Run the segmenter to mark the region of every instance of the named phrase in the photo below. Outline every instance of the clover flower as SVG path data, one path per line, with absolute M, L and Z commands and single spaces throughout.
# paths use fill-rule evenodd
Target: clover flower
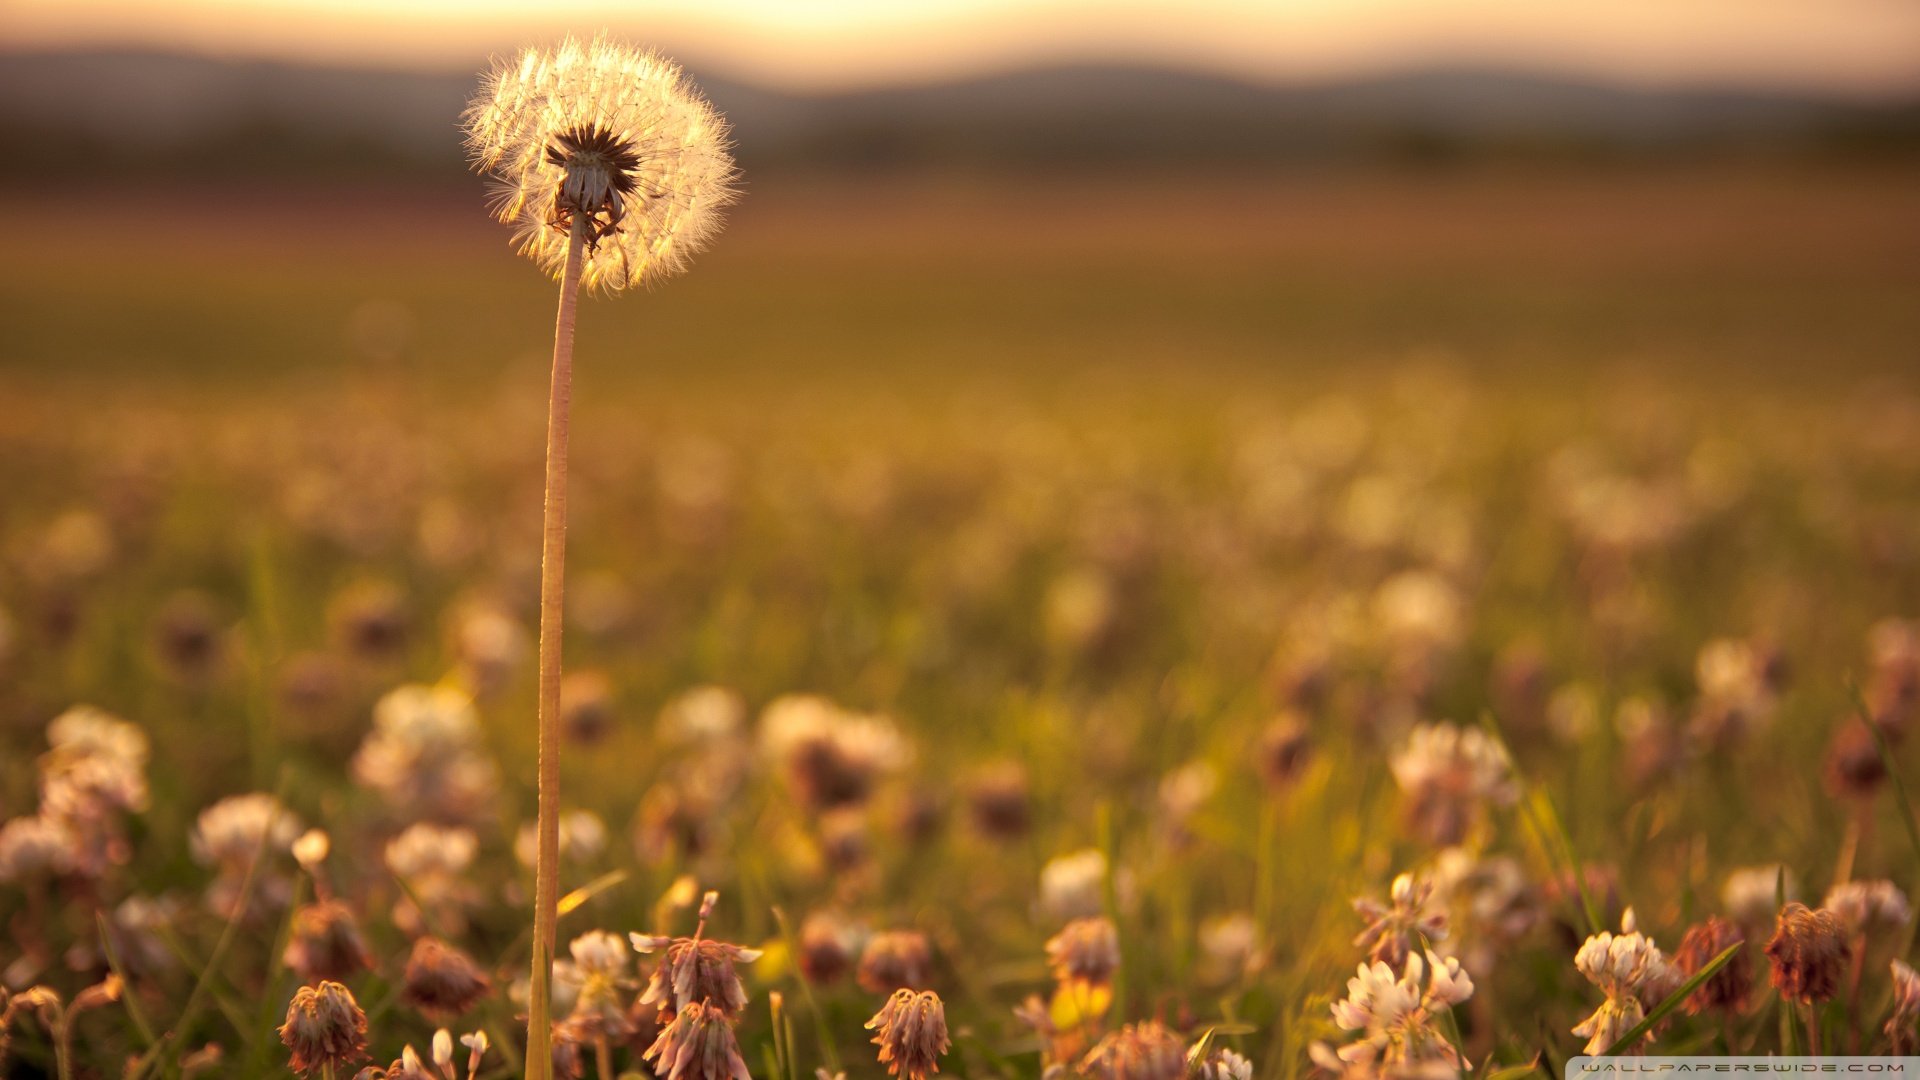
M 1906 895 L 1889 880 L 1845 882 L 1834 886 L 1827 895 L 1822 907 L 1834 913 L 1849 933 L 1863 935 L 1874 929 L 1892 929 L 1904 926 L 1912 920 L 1912 911 Z
M 1068 920 L 1097 916 L 1103 912 L 1105 904 L 1104 892 L 1108 869 L 1108 862 L 1103 852 L 1096 848 L 1088 848 L 1050 859 L 1043 867 L 1040 875 L 1038 904 L 1041 910 L 1057 919 Z
M 902 988 L 893 993 L 879 1011 L 864 1026 L 877 1032 L 871 1042 L 879 1047 L 877 1057 L 891 1075 L 907 1080 L 922 1080 L 939 1070 L 938 1060 L 950 1047 L 943 1003 L 936 993 Z
M 423 937 L 415 942 L 404 971 L 402 995 L 407 1003 L 428 1017 L 450 1017 L 466 1012 L 492 991 L 492 981 L 467 954 L 437 938 Z
M 1475 986 L 1454 958 L 1442 958 L 1428 950 L 1407 956 L 1404 969 L 1398 972 L 1380 961 L 1359 964 L 1355 977 L 1348 980 L 1348 997 L 1331 1005 L 1335 1023 L 1343 1029 L 1360 1033 L 1359 1039 L 1337 1049 L 1336 1058 L 1350 1065 L 1393 1071 L 1437 1064 L 1458 1070 L 1467 1066 L 1463 1057 L 1436 1025 L 1437 1017 L 1471 997 Z
M 1481 819 L 1486 805 L 1512 805 L 1520 795 L 1505 750 L 1485 732 L 1448 723 L 1429 723 L 1416 726 L 1389 766 L 1404 795 L 1409 819 L 1433 842 L 1444 846 L 1459 843 L 1471 826 Z
M 1109 984 L 1120 963 L 1119 941 L 1117 931 L 1112 921 L 1103 916 L 1072 921 L 1045 944 L 1049 967 L 1057 982 L 1102 986 Z
M 663 1080 L 750 1080 L 750 1075 L 740 1052 L 730 1017 L 718 1006 L 696 1001 L 678 1010 L 672 1020 L 642 1056 L 653 1063 L 657 1075 Z
M 1889 1040 L 1888 1054 L 1910 1056 L 1920 1050 L 1920 974 L 1903 960 L 1893 959 L 1890 965 L 1894 991 L 1892 1012 L 1882 1030 Z
M 1710 977 L 1686 999 L 1684 1006 L 1690 1015 L 1712 1010 L 1730 1016 L 1743 1009 L 1750 991 L 1753 973 L 1743 935 L 1733 924 L 1716 916 L 1686 930 L 1674 958 L 1677 968 L 1688 977 L 1695 975 L 1723 951 L 1734 945 L 1743 946 L 1728 963 Z
M 485 750 L 483 736 L 471 696 L 450 686 L 403 685 L 385 694 L 374 707 L 374 725 L 352 760 L 353 778 L 378 794 L 396 817 L 405 822 L 428 821 L 448 825 L 472 823 L 488 815 L 498 784 L 498 769 Z
M 298 908 L 294 913 L 283 958 L 285 963 L 303 982 L 340 981 L 373 966 L 372 957 L 350 910 L 337 900 L 325 900 Z
M 366 1058 L 367 1018 L 349 989 L 338 982 L 326 981 L 316 986 L 303 986 L 293 996 L 283 1024 L 278 1030 L 281 1039 L 291 1052 L 290 1067 L 305 1077 L 319 1072 L 331 1077 L 340 1069 Z
M 724 121 L 693 89 L 677 66 L 662 57 L 599 36 L 587 42 L 570 37 L 551 49 L 528 49 L 490 72 L 463 118 L 473 165 L 497 180 L 492 210 L 499 221 L 514 226 L 518 249 L 558 279 L 567 259 L 570 232 L 577 219 L 587 246 L 579 280 L 588 287 L 615 291 L 656 281 L 678 271 L 720 229 L 722 208 L 732 201 L 733 170 Z
M 1354 910 L 1369 923 L 1352 943 L 1368 951 L 1369 960 L 1382 962 L 1395 969 L 1402 967 L 1414 948 L 1446 939 L 1448 919 L 1445 910 L 1429 905 L 1434 883 L 1403 872 L 1392 881 L 1389 902 L 1384 904 L 1370 897 L 1353 900 Z
M 861 988 L 871 993 L 889 993 L 898 988 L 923 989 L 929 985 L 931 977 L 931 952 L 926 936 L 918 931 L 896 930 L 877 932 L 869 938 L 863 950 L 856 973 L 856 981 Z
M 574 1004 L 568 1019 L 593 1031 L 616 1039 L 625 1037 L 628 1032 L 627 1006 L 621 993 L 632 984 L 628 975 L 631 954 L 627 942 L 604 930 L 594 930 L 573 940 L 568 947 L 572 961 L 564 967 L 556 963 L 555 982 L 574 985 Z
M 1604 931 L 1588 938 L 1574 957 L 1577 970 L 1605 994 L 1605 1000 L 1596 1011 L 1571 1030 L 1573 1034 L 1589 1038 L 1584 1053 L 1593 1054 L 1605 1052 L 1645 1018 L 1647 1009 L 1665 997 L 1681 980 L 1681 976 L 1653 940 L 1638 932 L 1634 915 L 1630 907 L 1623 916 L 1621 934 Z M 1626 1052 L 1634 1054 L 1644 1053 L 1644 1047 L 1638 1044 Z
M 1815 1005 L 1828 1001 L 1837 990 L 1845 967 L 1851 956 L 1844 925 L 1838 916 L 1825 909 L 1812 909 L 1792 901 L 1779 912 L 1774 935 L 1764 950 L 1771 961 L 1771 982 L 1784 998 Z
M 1102 1038 L 1080 1061 L 1076 1070 L 1081 1076 L 1099 1080 L 1182 1080 L 1187 1070 L 1186 1046 L 1176 1034 L 1159 1021 L 1145 1021 L 1128 1025 Z

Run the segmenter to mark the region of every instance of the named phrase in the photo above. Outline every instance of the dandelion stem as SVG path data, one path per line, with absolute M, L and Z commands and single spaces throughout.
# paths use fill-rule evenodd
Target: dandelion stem
M 568 443 L 574 335 L 587 215 L 574 215 L 560 289 L 551 377 L 546 455 L 539 635 L 538 828 L 534 925 L 530 982 L 526 1075 L 529 1080 L 552 1080 L 550 984 L 558 903 L 558 726 L 565 546 Z

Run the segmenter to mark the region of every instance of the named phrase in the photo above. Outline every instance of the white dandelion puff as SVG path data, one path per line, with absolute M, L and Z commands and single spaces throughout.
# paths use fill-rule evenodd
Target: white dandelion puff
M 600 37 L 584 42 L 571 36 L 552 49 L 529 48 L 489 73 L 463 119 L 473 165 L 498 181 L 492 210 L 501 222 L 514 226 L 519 249 L 556 278 L 563 276 L 574 218 L 581 218 L 585 242 L 581 280 L 587 287 L 613 291 L 655 282 L 679 271 L 720 230 L 722 209 L 734 199 L 734 172 L 724 119 L 698 94 L 675 64 L 659 55 Z

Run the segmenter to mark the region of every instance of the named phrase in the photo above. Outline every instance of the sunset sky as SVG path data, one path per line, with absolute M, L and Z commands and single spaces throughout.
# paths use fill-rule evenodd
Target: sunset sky
M 599 0 L 7 0 L 0 40 L 12 47 L 147 45 L 235 55 L 408 66 L 468 66 L 478 56 L 562 32 L 606 29 L 665 46 L 689 61 L 736 76 L 795 88 L 828 88 L 945 77 L 1053 60 L 1115 60 L 1201 67 L 1264 81 L 1319 78 L 1418 64 L 1493 64 L 1585 74 L 1638 84 L 1736 83 L 1872 95 L 1920 90 L 1920 3 L 1915 0 L 1457 0 Z

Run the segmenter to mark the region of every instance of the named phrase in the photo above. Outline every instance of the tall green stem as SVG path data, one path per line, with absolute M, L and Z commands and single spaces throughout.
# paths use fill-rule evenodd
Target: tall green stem
M 560 289 L 550 389 L 546 459 L 539 633 L 538 832 L 534 924 L 530 984 L 526 1075 L 529 1080 L 552 1080 L 551 978 L 558 904 L 559 702 L 561 681 L 568 444 L 574 335 L 587 215 L 577 214 L 573 218 Z

